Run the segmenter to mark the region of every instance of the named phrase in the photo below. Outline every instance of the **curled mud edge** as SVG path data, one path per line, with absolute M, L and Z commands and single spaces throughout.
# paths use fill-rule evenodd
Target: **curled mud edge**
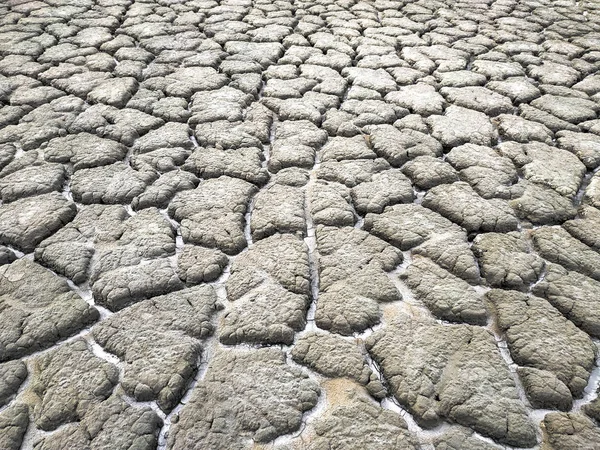
M 63 277 L 69 286 L 71 290 L 75 292 L 78 295 L 91 306 L 92 306 L 98 310 L 100 317 L 97 323 L 113 315 L 114 313 L 108 309 L 96 303 L 93 297 L 92 291 L 88 283 L 86 283 L 79 285 L 74 284 L 70 279 Z M 61 276 L 57 274 L 57 276 Z
M 427 191 L 419 190 L 415 188 L 414 190 L 413 188 L 414 198 L 413 203 L 419 205 L 421 205 L 423 201 L 423 199 Z
M 600 171 L 600 165 L 594 169 L 587 171 L 582 180 L 578 190 L 573 200 L 573 204 L 577 207 L 581 205 L 587 188 L 589 185 L 594 175 Z
M 598 389 L 600 389 L 600 339 L 592 339 L 597 349 L 595 365 L 590 375 L 587 386 L 584 390 L 584 394 L 582 398 L 574 401 L 571 412 L 579 412 L 583 406 L 587 405 L 598 397 Z
M 252 214 L 256 200 L 259 191 L 252 196 L 246 210 L 245 217 L 244 235 L 247 242 L 247 246 L 245 250 L 249 249 L 253 244 L 253 240 L 251 230 L 251 224 Z

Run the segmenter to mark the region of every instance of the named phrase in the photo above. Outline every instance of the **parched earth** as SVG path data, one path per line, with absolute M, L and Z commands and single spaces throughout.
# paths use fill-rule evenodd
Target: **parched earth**
M 389 450 L 600 449 L 599 351 L 600 331 L 600 6 L 599 0 L 2 0 L 0 10 L 0 450 Z

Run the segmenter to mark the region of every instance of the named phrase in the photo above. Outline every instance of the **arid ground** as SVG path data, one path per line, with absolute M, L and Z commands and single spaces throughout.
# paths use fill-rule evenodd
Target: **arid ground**
M 600 325 L 600 0 L 0 0 L 0 450 L 492 450 L 497 449 L 600 450 L 599 348 Z

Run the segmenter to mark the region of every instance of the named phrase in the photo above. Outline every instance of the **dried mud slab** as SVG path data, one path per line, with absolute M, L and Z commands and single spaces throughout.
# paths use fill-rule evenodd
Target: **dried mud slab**
M 155 208 L 149 208 L 131 216 L 122 208 L 91 210 L 85 210 L 86 214 L 75 225 L 82 229 L 90 241 L 88 245 L 95 241 L 98 250 L 90 274 L 90 282 L 93 296 L 96 301 L 112 310 L 119 310 L 139 300 L 181 289 L 183 285 L 167 257 L 175 255 L 175 231 L 168 218 Z M 102 240 L 95 236 L 95 230 L 102 230 Z M 104 221 L 111 218 L 115 221 L 110 223 Z
M 146 187 L 145 191 L 134 198 L 131 203 L 133 209 L 138 210 L 154 207 L 161 208 L 166 208 L 175 194 L 181 191 L 190 190 L 196 188 L 200 181 L 195 175 L 182 170 L 172 170 L 162 175 L 150 185 Z
M 537 282 L 543 274 L 545 267 L 545 261 L 534 253 L 532 248 L 523 235 L 517 232 L 509 233 L 491 233 L 479 234 L 473 241 L 473 251 L 478 258 L 482 274 L 492 287 L 505 288 L 523 291 L 528 291 L 531 285 Z
M 393 167 L 400 167 L 409 160 L 413 159 L 419 156 L 426 156 L 439 157 L 442 153 L 442 144 L 437 140 L 429 135 L 420 131 L 409 129 L 399 130 L 390 125 L 382 125 L 369 128 L 369 138 L 374 151 L 379 156 L 386 159 Z
M 314 224 L 329 226 L 352 226 L 355 222 L 355 213 L 352 207 L 351 190 L 344 186 L 333 183 L 328 183 L 320 181 L 314 184 L 308 188 L 307 193 L 309 208 Z
M 479 145 L 489 146 L 493 144 L 497 138 L 497 133 L 489 119 L 486 115 L 480 112 L 458 106 L 453 105 L 446 108 L 444 115 L 433 115 L 425 120 L 430 127 L 432 137 L 438 140 L 444 147 L 453 147 L 468 143 Z
M 74 173 L 72 180 L 72 188 L 73 198 L 77 201 L 86 204 L 99 203 L 110 204 L 129 203 L 137 196 L 143 193 L 147 186 L 153 182 L 156 178 L 156 174 L 149 172 L 139 172 L 134 170 L 126 164 L 122 163 L 116 163 L 111 165 L 86 169 L 82 169 Z
M 453 322 L 462 322 L 477 325 L 484 325 L 487 321 L 486 309 L 480 296 L 467 282 L 453 275 L 427 258 L 417 257 L 408 268 L 401 277 L 411 289 L 417 299 L 421 300 L 436 317 Z
M 576 271 L 600 281 L 600 254 L 575 238 L 562 228 L 542 227 L 532 231 L 532 236 L 534 247 L 541 256 L 550 261 L 562 265 L 567 269 Z
M 169 259 L 154 259 L 142 264 L 121 267 L 104 272 L 93 284 L 92 290 L 95 301 L 113 311 L 122 309 L 138 301 L 156 296 L 183 289 L 184 285 L 177 275 L 176 271 L 171 265 Z
M 494 198 L 510 198 L 510 193 L 509 186 L 517 182 L 518 178 L 517 170 L 512 162 L 509 158 L 503 157 L 492 148 L 488 147 L 471 144 L 465 144 L 454 148 L 447 154 L 446 159 L 458 172 L 461 180 L 468 182 L 479 195 L 487 199 Z
M 33 396 L 33 418 L 38 428 L 47 431 L 56 430 L 60 425 L 80 421 L 94 405 L 98 405 L 110 396 L 119 378 L 119 372 L 117 367 L 106 361 L 95 356 L 89 348 L 87 342 L 82 339 L 77 339 L 35 359 L 33 365 L 31 392 Z
M 59 341 L 75 334 L 99 318 L 98 311 L 73 292 L 65 281 L 46 269 L 27 259 L 22 258 L 8 265 L 0 266 L 0 317 L 2 318 L 0 328 L 0 361 L 16 359 L 36 351 L 50 347 Z
M 600 288 L 600 282 L 579 273 L 567 269 L 557 264 L 547 263 L 545 277 L 534 287 L 533 292 L 537 295 L 545 298 L 566 317 L 583 330 L 594 337 L 600 337 L 600 314 L 598 308 L 598 302 L 597 293 Z
M 307 245 L 299 238 L 292 235 L 274 235 L 256 243 L 245 253 L 236 258 L 231 268 L 231 275 L 226 283 L 228 299 L 231 303 L 222 320 L 219 337 L 221 342 L 228 344 L 250 343 L 267 344 L 289 344 L 293 342 L 295 333 L 303 329 L 306 323 L 306 312 L 309 306 L 310 286 L 310 276 Z
M 491 335 L 483 329 L 466 325 L 450 327 L 433 323 L 421 323 L 411 319 L 377 332 L 366 341 L 369 352 L 380 366 L 395 398 L 410 411 L 420 425 L 428 428 L 436 426 L 440 420 L 445 419 L 467 426 L 484 435 L 491 437 L 498 442 L 527 448 L 536 444 L 534 428 L 518 395 L 513 379 L 503 361 Z M 479 411 L 477 417 L 469 413 L 474 407 Z M 415 354 L 412 349 L 419 349 Z
M 588 170 L 592 170 L 600 165 L 600 137 L 590 133 L 578 133 L 564 130 L 566 131 L 559 131 L 556 135 L 559 148 L 564 149 L 576 155 L 585 165 Z
M 595 231 L 600 224 L 600 210 L 583 204 L 578 211 L 578 215 L 575 219 L 568 221 L 563 224 L 563 228 L 568 231 L 571 235 L 590 247 L 596 250 L 600 250 L 600 239 Z
M 192 285 L 216 280 L 221 274 L 229 262 L 227 255 L 216 249 L 212 249 L 191 245 L 185 245 L 178 257 L 177 264 L 178 264 L 177 273 L 180 279 L 188 285 Z
M 560 224 L 567 220 L 572 219 L 577 215 L 577 209 L 573 203 L 572 199 L 565 197 L 552 189 L 542 185 L 523 180 L 521 180 L 511 188 L 511 196 L 513 199 L 508 202 L 519 218 L 529 221 L 535 225 L 549 225 Z
M 517 364 L 551 372 L 570 389 L 575 398 L 581 396 L 586 385 L 595 361 L 596 349 L 590 338 L 564 317 L 545 300 L 514 291 L 492 290 L 486 294 L 486 298 L 492 303 L 498 326 L 505 335 L 511 355 Z
M 408 109 L 413 113 L 423 116 L 429 116 L 435 114 L 442 114 L 445 101 L 443 97 L 438 93 L 434 87 L 423 83 L 418 83 L 410 86 L 400 87 L 397 91 L 389 93 L 385 98 L 388 102 Z
M 251 197 L 257 191 L 253 185 L 245 181 L 223 176 L 216 179 L 207 180 L 199 184 L 196 189 L 182 192 L 177 194 L 169 206 L 169 214 L 181 223 L 181 232 L 185 242 L 222 250 L 225 254 L 235 254 L 242 250 L 247 244 L 244 234 L 244 215 Z
M 590 417 L 598 421 L 600 417 L 600 399 L 597 397 L 589 403 L 583 406 L 582 411 Z M 596 393 L 599 392 L 597 388 Z
M 328 405 L 322 415 L 314 423 L 314 436 L 309 437 L 306 448 L 313 450 L 323 450 L 333 448 L 338 448 L 378 450 L 388 449 L 399 450 L 412 450 L 418 448 L 417 439 L 409 432 L 406 422 L 397 414 L 383 408 L 364 395 L 356 385 L 333 382 L 329 383 L 332 396 L 328 398 Z
M 75 135 L 70 135 L 63 137 L 58 137 L 50 141 L 44 151 L 44 157 L 48 162 L 65 163 L 72 163 L 74 170 L 96 167 L 113 164 L 124 159 L 127 153 L 127 147 L 119 143 L 109 139 L 104 139 L 92 134 L 86 133 L 80 133 Z
M 480 438 L 471 430 L 461 427 L 453 427 L 451 430 L 438 437 L 434 438 L 433 443 L 435 450 L 498 450 L 503 447 L 492 444 Z
M 553 409 L 567 411 L 571 409 L 573 405 L 573 398 L 568 386 L 564 383 L 553 373 L 546 370 L 538 369 L 531 367 L 518 367 L 517 372 L 525 390 L 528 400 L 533 407 L 539 409 Z
M 2 429 L 2 433 L 0 433 L 0 447 L 7 450 L 18 450 L 22 447 L 24 437 L 30 422 L 29 415 L 29 409 L 27 405 L 23 404 L 15 404 L 6 408 L 0 412 L 0 429 Z
M 409 177 L 416 187 L 422 190 L 426 190 L 441 184 L 449 184 L 459 180 L 459 173 L 448 163 L 437 158 L 429 156 L 419 156 L 405 164 L 402 168 L 402 172 Z M 376 211 L 368 211 L 371 212 L 378 212 Z
M 339 137 L 333 137 L 323 146 L 320 152 L 321 161 L 336 161 L 349 160 L 374 159 L 378 156 L 371 150 L 367 144 L 367 140 L 362 136 L 356 136 L 351 138 Z
M 544 444 L 550 449 L 555 450 L 562 449 L 566 450 L 585 449 L 593 449 L 600 438 L 600 432 L 594 422 L 584 415 L 576 413 L 564 413 L 554 412 L 546 415 L 543 422 L 544 430 L 545 434 L 544 439 Z
M 304 120 L 297 121 L 288 121 L 280 122 L 275 125 L 274 138 L 268 163 L 268 168 L 271 172 L 275 173 L 284 168 L 291 167 L 312 168 L 315 159 L 316 149 L 324 144 L 327 140 L 327 133 L 308 121 Z
M 61 228 L 76 216 L 76 205 L 58 193 L 54 192 L 22 199 L 3 206 L 0 212 L 0 243 L 13 246 L 27 253 L 33 251 L 40 242 Z
M 448 102 L 458 106 L 468 108 L 468 109 L 482 112 L 489 116 L 496 116 L 503 113 L 510 113 L 514 109 L 510 99 L 491 90 L 480 86 L 473 86 L 471 87 L 445 87 L 440 90 L 441 94 L 445 97 Z
M 101 104 L 97 104 L 88 108 L 73 121 L 69 128 L 70 133 L 86 132 L 118 141 L 127 146 L 131 146 L 136 139 L 152 129 L 164 124 L 163 120 L 144 113 L 137 110 L 128 108 L 120 109 L 110 106 Z
M 385 159 L 381 158 L 375 159 L 364 159 L 333 161 L 326 161 L 322 163 L 317 171 L 317 177 L 322 180 L 339 183 L 348 187 L 353 188 L 362 183 L 372 181 L 375 175 L 384 171 L 390 168 L 390 166 Z
M 408 178 L 399 169 L 390 169 L 373 175 L 370 181 L 364 182 L 354 187 L 351 191 L 351 195 L 355 210 L 360 214 L 365 214 L 371 212 L 382 212 L 387 206 L 399 203 L 412 203 L 414 196 L 413 188 Z
M 506 232 L 516 230 L 518 225 L 517 217 L 507 203 L 497 199 L 486 200 L 474 191 L 468 183 L 458 182 L 448 185 L 440 185 L 430 189 L 423 199 L 423 206 L 429 208 L 461 226 L 469 232 L 478 231 L 489 231 Z
M 51 236 L 41 242 L 34 252 L 35 260 L 59 274 L 68 278 L 77 284 L 85 282 L 88 277 L 89 268 L 91 260 L 95 252 L 93 247 L 85 236 L 79 231 L 75 225 L 71 223 L 61 229 Z
M 360 332 L 378 323 L 381 313 L 378 303 L 398 300 L 402 297 L 386 273 L 392 270 L 403 261 L 401 252 L 385 242 L 361 230 L 354 228 L 337 228 L 318 226 L 317 231 L 317 246 L 319 253 L 319 268 L 320 292 L 315 315 L 316 324 L 320 328 L 344 335 Z
M 189 158 L 186 161 L 183 168 L 192 172 L 199 177 L 204 179 L 217 178 L 223 175 L 241 179 L 260 186 L 265 184 L 269 180 L 269 175 L 266 169 L 262 167 L 262 162 L 263 154 L 261 149 L 254 147 L 248 147 L 232 150 L 227 150 L 208 148 L 199 148 L 193 151 Z
M 40 165 L 26 167 L 8 174 L 0 179 L 0 197 L 4 203 L 8 203 L 19 199 L 61 190 L 65 180 L 65 169 L 63 165 L 59 164 L 42 164 Z
M 21 361 L 10 361 L 0 364 L 0 406 L 4 406 L 8 404 L 28 376 L 27 366 Z
M 319 386 L 299 369 L 285 364 L 285 354 L 275 348 L 250 350 L 225 350 L 213 356 L 205 377 L 196 387 L 192 397 L 179 414 L 179 420 L 172 428 L 167 445 L 168 449 L 198 449 L 207 447 L 226 447 L 232 449 L 244 449 L 253 441 L 259 443 L 267 442 L 279 436 L 296 430 L 301 426 L 302 413 L 314 407 L 320 394 Z
M 600 207 L 600 176 L 597 172 L 592 178 L 590 182 L 585 191 L 583 198 L 584 203 L 588 204 L 597 208 Z
M 294 344 L 291 354 L 293 360 L 329 378 L 349 378 L 365 386 L 368 392 L 377 399 L 382 399 L 386 394 L 386 390 L 376 374 L 372 372 L 367 363 L 365 351 L 355 342 L 336 335 L 322 332 L 311 332 L 298 338 Z
M 163 410 L 168 411 L 178 403 L 185 389 L 196 370 L 202 350 L 201 340 L 213 335 L 214 327 L 211 318 L 222 306 L 218 303 L 216 295 L 210 286 L 198 286 L 141 302 L 117 313 L 93 328 L 93 337 L 106 351 L 117 356 L 125 362 L 125 368 L 121 381 L 121 385 L 126 393 L 141 402 L 155 400 Z
M 411 250 L 415 253 L 429 258 L 448 271 L 472 284 L 478 283 L 480 279 L 477 263 L 467 241 L 467 234 L 463 229 L 437 213 L 418 204 L 407 204 L 387 207 L 381 215 L 369 214 L 365 217 L 364 229 L 404 251 Z
M 158 434 L 162 421 L 150 407 L 146 406 L 139 408 L 129 405 L 115 395 L 105 401 L 91 408 L 83 419 L 78 423 L 68 424 L 40 441 L 34 445 L 34 450 L 57 450 L 67 448 L 93 449 L 107 446 L 116 450 L 124 450 L 134 448 L 142 450 L 148 450 L 155 449 L 158 442 Z
M 567 197 L 573 198 L 577 192 L 586 171 L 585 167 L 576 156 L 569 152 L 540 143 L 520 144 L 509 142 L 499 144 L 498 149 L 500 154 L 509 158 L 521 169 L 523 176 L 531 182 L 546 186 Z
M 507 114 L 501 114 L 493 119 L 493 123 L 497 124 L 499 134 L 502 139 L 507 140 L 524 143 L 528 143 L 534 141 L 539 141 L 548 144 L 552 142 L 554 135 L 550 129 L 544 125 L 540 123 L 528 120 L 518 116 Z
M 599 413 L 596 340 L 600 337 L 600 75 L 599 14 L 595 2 L 505 1 L 239 1 L 20 0 L 0 2 L 0 407 L 0 449 L 58 450 L 235 448 L 260 450 L 405 449 L 465 450 L 536 447 L 596 449 Z
M 250 225 L 253 240 L 259 240 L 277 233 L 295 233 L 304 234 L 306 227 L 305 200 L 305 194 L 303 190 L 297 187 L 279 183 L 275 183 L 258 193 L 255 197 Z

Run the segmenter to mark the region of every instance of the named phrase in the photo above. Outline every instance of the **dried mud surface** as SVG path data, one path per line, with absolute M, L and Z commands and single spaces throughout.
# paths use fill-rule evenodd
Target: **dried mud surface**
M 593 450 L 600 447 L 600 237 L 600 3 L 594 0 L 6 0 L 0 3 L 0 450 L 259 450 L 492 450 L 496 449 Z

